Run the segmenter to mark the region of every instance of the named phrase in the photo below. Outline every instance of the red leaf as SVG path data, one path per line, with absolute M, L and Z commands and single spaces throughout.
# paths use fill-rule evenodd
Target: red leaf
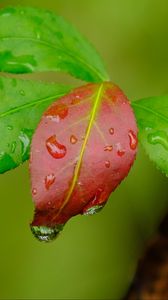
M 116 86 L 109 82 L 99 84 L 90 84 L 76 89 L 70 94 L 65 96 L 49 107 L 43 116 L 33 138 L 31 152 L 31 161 L 30 166 L 32 186 L 32 194 L 35 205 L 35 216 L 31 227 L 34 234 L 41 240 L 47 241 L 53 239 L 71 217 L 78 214 L 92 214 L 100 210 L 105 204 L 108 199 L 110 194 L 127 175 L 135 158 L 137 147 L 137 128 L 133 112 L 127 99 L 120 89 Z

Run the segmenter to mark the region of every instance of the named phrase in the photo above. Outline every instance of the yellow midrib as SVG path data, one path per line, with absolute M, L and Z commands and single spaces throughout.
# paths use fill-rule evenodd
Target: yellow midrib
M 81 151 L 79 157 L 79 159 L 76 165 L 74 172 L 73 181 L 72 179 L 71 185 L 69 189 L 65 199 L 63 203 L 58 212 L 58 214 L 59 214 L 68 202 L 72 194 L 79 176 L 80 169 L 84 153 L 86 145 L 88 141 L 89 137 L 92 127 L 97 111 L 98 107 L 99 107 L 99 103 L 101 99 L 103 88 L 103 84 L 101 84 L 96 95 L 96 96 L 92 110 L 90 116 L 90 118 L 86 133 L 84 141 L 82 145 Z

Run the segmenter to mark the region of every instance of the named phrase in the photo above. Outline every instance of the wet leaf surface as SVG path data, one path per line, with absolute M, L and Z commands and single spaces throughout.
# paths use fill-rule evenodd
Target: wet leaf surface
M 71 88 L 63 85 L 49 84 L 45 84 L 41 82 L 23 80 L 19 79 L 11 79 L 3 77 L 0 77 L 0 173 L 2 173 L 16 167 L 29 158 L 31 139 L 32 139 L 32 135 L 44 111 L 53 101 L 69 92 Z
M 137 128 L 133 112 L 128 101 L 120 89 L 116 86 L 109 82 L 99 84 L 90 84 L 76 89 L 56 102 L 52 104 L 44 114 L 32 140 L 30 169 L 31 171 L 32 194 L 36 209 L 34 218 L 31 229 L 37 238 L 41 236 L 40 229 L 46 234 L 47 230 L 52 233 L 51 239 L 53 239 L 53 229 L 56 237 L 59 231 L 57 227 L 61 225 L 61 230 L 68 219 L 77 214 L 92 215 L 102 209 L 111 193 L 127 175 L 134 161 L 137 149 Z M 45 236 L 45 240 L 50 240 L 50 238 Z

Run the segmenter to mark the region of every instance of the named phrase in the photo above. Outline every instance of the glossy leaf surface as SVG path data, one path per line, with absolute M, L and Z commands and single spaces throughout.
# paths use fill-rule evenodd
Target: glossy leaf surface
M 79 213 L 88 215 L 99 211 L 105 204 L 109 196 L 128 173 L 134 161 L 137 149 L 137 129 L 133 112 L 128 101 L 120 89 L 112 83 L 109 82 L 100 84 L 90 84 L 74 90 L 73 92 L 65 96 L 50 106 L 43 116 L 39 125 L 33 137 L 32 143 L 30 168 L 31 172 L 32 194 L 36 209 L 35 213 L 35 217 L 32 224 L 32 231 L 39 239 L 47 241 L 51 238 L 47 235 L 56 236 L 59 231 L 58 226 L 63 226 L 69 218 Z
M 71 88 L 63 85 L 49 84 L 45 84 L 41 82 L 23 80 L 0 77 L 0 173 L 2 173 L 16 167 L 29 158 L 31 138 L 44 110 L 56 99 L 64 95 L 69 92 Z
M 47 71 L 60 71 L 67 72 L 72 75 L 85 81 L 96 82 L 109 79 L 104 68 L 101 60 L 94 48 L 79 34 L 75 28 L 61 17 L 54 14 L 54 13 L 44 10 L 35 8 L 23 7 L 8 7 L 0 10 L 0 70 L 5 72 L 16 73 L 25 73 Z
M 153 97 L 140 100 L 132 102 L 132 105 L 134 109 L 138 124 L 139 132 L 139 139 L 146 151 L 150 158 L 162 172 L 168 176 L 168 96 L 163 96 L 159 97 Z

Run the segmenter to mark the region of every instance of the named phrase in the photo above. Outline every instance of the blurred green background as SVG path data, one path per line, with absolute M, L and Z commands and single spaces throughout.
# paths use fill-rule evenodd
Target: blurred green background
M 91 217 L 76 216 L 68 223 L 60 237 L 54 242 L 50 244 L 41 244 L 32 237 L 29 226 L 33 213 L 33 206 L 31 200 L 28 167 L 27 163 L 17 169 L 0 176 L 1 214 L 0 222 L 1 226 L 0 266 L 0 299 L 121 299 L 129 287 L 135 271 L 138 259 L 142 253 L 146 241 L 155 232 L 160 221 L 168 209 L 168 180 L 158 172 L 139 146 L 139 153 L 135 164 L 128 177 L 114 193 L 103 211 L 98 215 Z M 167 78 L 168 62 L 167 56 L 168 52 L 168 0 L 143 0 L 139 1 L 129 0 L 86 0 L 82 1 L 76 0 L 38 0 L 34 1 L 0 0 L 0 7 L 8 5 L 30 5 L 50 9 L 63 16 L 77 27 L 95 46 L 104 59 L 112 80 L 122 88 L 130 99 L 136 99 L 149 96 L 168 93 L 168 82 Z M 43 74 L 31 77 L 47 80 L 59 80 L 71 81 L 68 77 L 62 77 L 54 74 Z

